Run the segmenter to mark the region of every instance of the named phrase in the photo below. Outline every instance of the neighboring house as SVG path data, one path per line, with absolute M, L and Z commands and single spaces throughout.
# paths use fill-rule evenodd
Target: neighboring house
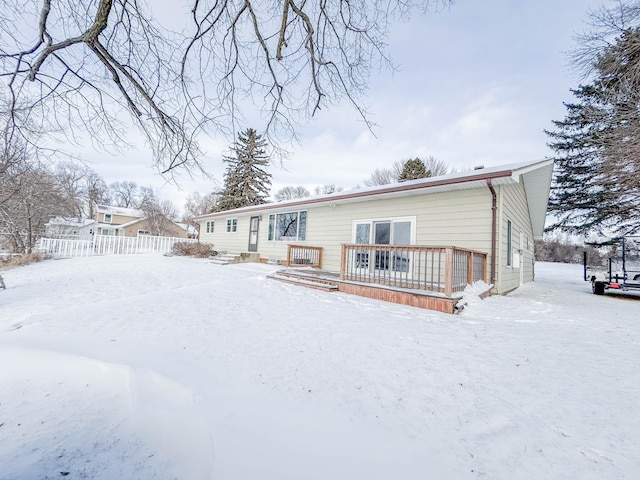
M 109 235 L 133 237 L 140 235 L 157 235 L 183 238 L 187 238 L 187 230 L 175 222 L 163 216 L 157 215 L 153 218 L 148 218 L 142 210 L 102 205 L 97 205 L 97 212 L 96 235 Z
M 93 219 L 85 219 L 61 217 L 55 217 L 50 219 L 48 223 L 45 224 L 45 236 L 49 238 L 75 238 L 80 239 L 85 238 L 89 238 L 95 233 L 96 225 L 96 221 Z
M 475 280 L 482 279 L 494 285 L 493 293 L 505 293 L 534 278 L 534 239 L 542 238 L 553 167 L 552 159 L 475 170 L 381 186 L 242 208 L 203 215 L 195 219 L 200 225 L 200 241 L 212 243 L 216 250 L 236 253 L 253 252 L 263 261 L 277 261 L 285 265 L 316 265 L 327 271 L 339 273 L 342 280 L 429 291 L 451 297 Z
M 197 226 L 190 224 L 178 222 L 175 223 L 187 232 L 186 234 L 187 238 L 193 239 L 197 239 L 198 235 L 198 230 Z

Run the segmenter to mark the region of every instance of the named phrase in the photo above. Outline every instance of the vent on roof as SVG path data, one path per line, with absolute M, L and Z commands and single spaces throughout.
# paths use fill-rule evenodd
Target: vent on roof
M 474 170 L 479 170 L 484 169 L 484 165 L 478 165 L 480 166 L 476 166 L 475 165 Z

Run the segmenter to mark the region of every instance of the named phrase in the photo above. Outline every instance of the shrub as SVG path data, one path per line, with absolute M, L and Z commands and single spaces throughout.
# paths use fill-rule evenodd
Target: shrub
M 52 256 L 46 253 L 34 252 L 35 253 L 16 255 L 8 255 L 6 256 L 0 255 L 0 269 L 7 269 L 25 265 L 36 262 L 52 258 Z
M 208 243 L 196 243 L 178 242 L 173 245 L 172 252 L 173 254 L 183 256 L 191 256 L 200 258 L 204 258 L 215 255 L 218 253 L 213 249 L 213 245 Z

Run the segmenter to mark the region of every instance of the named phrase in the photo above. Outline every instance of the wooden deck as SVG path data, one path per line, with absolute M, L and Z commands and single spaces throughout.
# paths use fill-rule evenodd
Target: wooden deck
M 419 291 L 405 288 L 371 284 L 355 281 L 341 279 L 339 273 L 309 268 L 287 268 L 270 275 L 269 278 L 292 284 L 329 292 L 335 291 L 405 305 L 434 310 L 446 313 L 456 313 L 455 307 L 460 297 L 455 298 L 447 297 L 442 294 L 425 291 Z

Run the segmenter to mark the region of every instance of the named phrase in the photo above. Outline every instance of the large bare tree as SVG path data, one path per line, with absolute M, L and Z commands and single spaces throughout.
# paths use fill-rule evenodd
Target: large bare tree
M 277 139 L 280 134 L 294 135 L 296 125 L 327 105 L 347 99 L 368 123 L 361 93 L 366 91 L 370 71 L 388 63 L 386 45 L 390 22 L 409 15 L 412 11 L 447 5 L 453 0 L 282 0 L 263 2 L 252 0 L 195 0 L 155 3 L 140 0 L 3 0 L 0 21 L 0 69 L 12 124 L 19 130 L 26 130 L 25 117 L 41 131 L 66 134 L 71 139 L 88 134 L 96 144 L 122 148 L 134 140 L 127 131 L 129 120 L 123 121 L 126 111 L 138 126 L 154 152 L 154 163 L 164 173 L 180 166 L 190 168 L 198 165 L 197 135 L 202 132 L 226 133 L 233 139 L 245 116 L 260 111 L 266 138 Z M 156 20 L 171 17 L 168 25 Z

